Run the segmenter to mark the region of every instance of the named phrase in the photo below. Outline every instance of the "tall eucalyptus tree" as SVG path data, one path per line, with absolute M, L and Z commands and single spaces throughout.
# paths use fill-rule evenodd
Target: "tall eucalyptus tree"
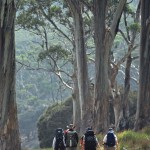
M 139 26 L 140 6 L 140 2 L 137 6 L 137 8 L 136 12 L 132 11 L 131 10 L 129 5 L 125 5 L 127 6 L 125 7 L 122 19 L 123 19 L 125 26 L 126 27 L 122 29 L 123 28 L 119 27 L 119 31 L 126 42 L 127 47 L 127 52 L 119 61 L 111 62 L 112 67 L 110 72 L 112 73 L 110 78 L 111 84 L 111 88 L 113 88 L 113 96 L 114 98 L 113 103 L 115 118 L 115 124 L 116 130 L 120 130 L 128 128 L 129 124 L 129 118 L 130 114 L 129 107 L 129 96 L 130 86 L 131 76 L 130 74 L 131 70 L 131 66 L 134 59 L 138 58 L 137 56 L 135 57 L 132 53 L 138 46 L 138 40 L 137 36 L 139 32 L 140 26 Z M 120 66 L 126 61 L 124 76 L 125 74 L 124 87 L 123 91 L 120 92 L 118 87 L 117 84 L 116 77 L 118 73 Z M 134 21 L 132 22 L 128 22 L 127 19 L 129 17 Z M 123 32 L 123 29 L 125 29 L 126 32 Z
M 108 83 L 108 54 L 106 50 L 105 49 L 105 45 L 104 41 L 105 37 L 105 21 L 107 1 L 105 0 L 100 0 L 102 1 L 96 0 L 94 0 L 94 14 L 95 32 L 95 46 L 96 44 L 95 70 L 96 74 L 95 75 L 95 97 L 94 112 L 95 126 L 98 133 L 98 129 L 101 130 L 105 130 L 108 126 L 109 123 L 108 118 L 108 88 L 109 90 Z
M 150 124 L 150 85 L 150 1 L 148 0 L 145 0 L 141 1 L 141 30 L 140 55 L 140 67 L 139 86 L 139 90 L 137 106 L 136 118 L 135 125 L 135 130 L 138 130 Z
M 15 15 L 16 11 L 15 2 L 14 0 L 5 1 L 7 0 L 1 0 L 0 5 L 0 80 L 1 78 L 0 85 L 0 150 L 20 150 L 21 148 L 20 144 L 18 128 L 17 111 L 16 101 L 15 88 L 15 56 L 14 27 Z
M 85 46 L 83 22 L 81 5 L 80 0 L 66 0 L 71 10 L 74 21 L 74 28 L 75 46 L 76 55 L 77 69 L 77 80 L 79 92 L 80 108 L 81 116 L 80 114 L 81 122 L 80 130 L 83 131 L 87 125 L 91 125 L 92 121 L 92 102 L 90 92 L 90 87 L 88 75 L 87 61 L 86 56 L 86 50 Z
M 98 132 L 100 131 L 104 131 L 108 128 L 109 124 L 109 117 L 108 113 L 109 109 L 108 105 L 109 103 L 109 94 L 107 93 L 111 92 L 111 90 L 109 82 L 109 74 L 108 76 L 109 68 L 109 54 L 113 44 L 113 42 L 118 31 L 118 28 L 120 20 L 124 7 L 126 3 L 126 0 L 120 0 L 118 4 L 112 20 L 109 26 L 108 27 L 110 28 L 106 28 L 106 15 L 105 13 L 107 9 L 107 1 L 105 0 L 94 0 L 94 13 L 95 33 L 95 44 L 96 48 L 95 67 L 95 93 L 94 112 L 94 123 L 96 127 L 96 131 Z

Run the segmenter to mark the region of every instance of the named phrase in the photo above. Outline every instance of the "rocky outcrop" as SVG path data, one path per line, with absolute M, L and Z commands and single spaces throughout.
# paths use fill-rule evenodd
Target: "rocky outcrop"
M 63 128 L 65 130 L 67 125 L 72 122 L 73 107 L 72 104 L 72 98 L 68 98 L 65 102 L 55 104 L 49 107 L 45 112 L 40 118 L 37 125 L 38 129 L 38 135 L 40 146 L 41 148 L 45 148 L 50 147 L 52 146 L 52 142 L 55 132 L 56 128 Z

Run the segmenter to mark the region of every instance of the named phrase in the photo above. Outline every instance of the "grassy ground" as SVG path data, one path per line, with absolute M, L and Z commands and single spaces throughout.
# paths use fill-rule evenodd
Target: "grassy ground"
M 119 141 L 118 150 L 150 150 L 150 127 L 146 127 L 148 128 L 145 128 L 141 131 L 140 132 L 136 132 L 129 130 L 122 132 L 117 134 L 118 140 Z M 102 142 L 103 137 L 102 135 L 98 135 L 98 138 L 100 142 L 100 145 L 102 145 L 102 144 L 101 140 Z
M 140 132 L 136 132 L 129 130 L 123 132 L 117 133 L 117 135 L 119 143 L 118 148 L 117 150 L 150 150 L 150 127 L 147 127 L 145 128 L 141 131 Z M 103 150 L 102 141 L 102 140 L 104 136 L 104 135 L 99 134 L 98 136 L 97 134 L 98 141 L 99 139 L 99 144 L 101 145 L 101 149 L 99 148 L 96 150 Z M 35 149 L 38 150 L 53 150 L 50 148 L 46 149 Z

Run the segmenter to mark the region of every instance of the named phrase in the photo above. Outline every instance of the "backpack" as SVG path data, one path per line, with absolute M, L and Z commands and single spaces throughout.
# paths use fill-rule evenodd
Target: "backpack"
M 111 147 L 115 146 L 116 143 L 114 133 L 112 132 L 108 132 L 107 135 L 107 141 L 106 145 L 109 147 Z
M 76 133 L 77 135 L 76 131 L 67 131 L 66 136 L 66 147 L 77 147 L 77 144 Z
M 85 139 L 84 140 L 85 144 L 84 142 L 85 146 L 84 144 L 85 148 L 92 148 L 90 149 L 95 148 L 96 148 L 97 144 L 96 138 L 94 132 L 95 131 L 89 130 L 85 133 L 85 138 L 84 136 Z
M 56 143 L 55 142 L 55 147 L 60 148 L 64 147 L 64 133 L 62 128 L 57 128 L 55 133 Z

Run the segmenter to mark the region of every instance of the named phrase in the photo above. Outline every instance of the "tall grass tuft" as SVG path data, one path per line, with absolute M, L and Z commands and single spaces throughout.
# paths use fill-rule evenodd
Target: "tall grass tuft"
M 150 136 L 150 126 L 148 126 L 144 128 L 143 127 L 142 132 Z
M 139 150 L 137 149 L 141 150 L 139 149 L 144 150 L 149 150 L 150 148 L 150 133 L 149 135 L 143 132 L 135 132 L 130 130 L 126 130 L 128 131 L 125 131 L 121 133 L 119 133 L 117 134 L 119 143 L 120 150 L 127 149 L 132 149 Z

